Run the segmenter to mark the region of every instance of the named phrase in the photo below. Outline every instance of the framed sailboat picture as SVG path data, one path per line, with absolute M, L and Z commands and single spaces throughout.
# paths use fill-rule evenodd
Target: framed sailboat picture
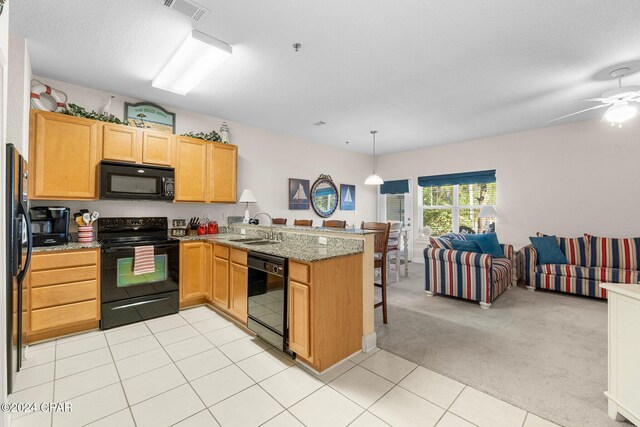
M 310 182 L 309 180 L 290 178 L 289 181 L 289 210 L 309 210 L 310 206 L 309 196 Z
M 355 185 L 341 184 L 340 187 L 340 210 L 355 210 L 356 195 L 355 190 Z

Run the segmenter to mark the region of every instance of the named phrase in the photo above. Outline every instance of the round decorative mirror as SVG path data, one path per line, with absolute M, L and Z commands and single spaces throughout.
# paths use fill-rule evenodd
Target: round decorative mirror
M 326 175 L 320 175 L 311 188 L 311 203 L 314 210 L 321 217 L 326 218 L 332 215 L 338 206 L 338 191 L 330 176 Z

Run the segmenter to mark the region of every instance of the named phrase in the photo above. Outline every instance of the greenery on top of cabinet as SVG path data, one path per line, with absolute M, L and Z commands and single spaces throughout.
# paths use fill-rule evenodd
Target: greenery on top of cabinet
M 104 114 L 98 113 L 94 111 L 89 112 L 83 107 L 77 105 L 69 102 L 67 110 L 63 110 L 63 114 L 69 115 L 77 117 L 86 118 L 100 121 L 105 122 L 118 124 L 129 125 L 129 122 L 120 120 L 120 119 L 112 114 Z

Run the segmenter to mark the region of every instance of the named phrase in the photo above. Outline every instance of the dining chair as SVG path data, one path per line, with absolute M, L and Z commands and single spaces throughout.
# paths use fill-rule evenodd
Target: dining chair
M 387 274 L 387 253 L 391 223 L 367 222 L 361 222 L 361 229 L 363 230 L 374 231 L 374 270 L 380 268 L 381 270 L 380 283 L 373 283 L 374 286 L 381 288 L 382 301 L 374 304 L 374 309 L 378 307 L 382 307 L 383 313 L 383 321 L 386 325 L 388 323 L 387 314 L 387 300 L 386 296 Z
M 402 231 L 402 227 L 403 223 L 399 221 L 390 221 L 390 226 L 389 241 L 387 251 L 387 271 L 390 271 L 390 263 L 393 259 L 395 270 L 396 282 L 400 282 L 400 240 Z
M 304 226 L 311 227 L 313 223 L 313 220 L 303 220 L 295 219 L 294 222 L 294 226 Z
M 287 218 L 273 218 L 272 223 L 274 225 L 286 225 L 287 221 Z
M 331 228 L 339 228 L 344 229 L 346 226 L 346 221 L 344 220 L 323 220 L 322 227 Z

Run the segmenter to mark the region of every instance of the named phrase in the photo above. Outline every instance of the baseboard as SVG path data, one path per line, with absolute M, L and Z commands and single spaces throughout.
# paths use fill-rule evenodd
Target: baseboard
M 362 337 L 362 351 L 366 353 L 371 351 L 377 347 L 377 335 L 375 331 L 371 333 Z

